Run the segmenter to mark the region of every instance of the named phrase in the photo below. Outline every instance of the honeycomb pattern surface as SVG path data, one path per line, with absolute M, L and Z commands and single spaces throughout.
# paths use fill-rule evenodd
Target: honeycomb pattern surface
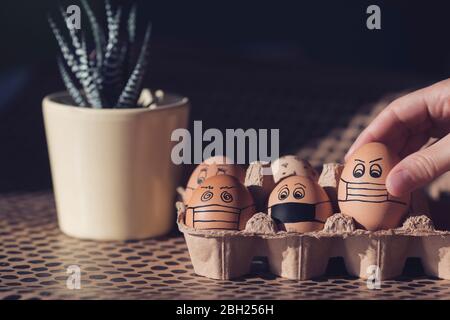
M 56 214 L 52 192 L 6 194 L 0 197 L 0 299 L 450 299 L 450 281 L 414 275 L 383 281 L 380 290 L 369 290 L 365 281 L 332 271 L 324 277 L 306 281 L 297 281 L 280 278 L 270 274 L 263 260 L 257 260 L 252 264 L 253 274 L 238 279 L 227 281 L 218 281 L 198 276 L 194 274 L 185 242 L 180 234 L 174 233 L 166 237 L 137 241 L 113 242 L 98 242 L 71 238 L 61 233 L 57 226 Z M 68 277 L 67 268 L 74 265 L 79 266 L 81 273 L 80 289 L 68 289 L 67 284 Z

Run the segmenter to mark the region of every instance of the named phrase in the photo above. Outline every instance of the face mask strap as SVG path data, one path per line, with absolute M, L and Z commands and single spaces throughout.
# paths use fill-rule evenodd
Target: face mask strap
M 240 209 L 241 211 L 241 212 L 246 209 L 250 208 L 251 207 L 256 205 L 253 203 L 249 205 Z
M 331 203 L 331 200 L 324 200 L 326 201 L 321 201 L 313 204 L 315 205 L 315 206 L 326 203 Z

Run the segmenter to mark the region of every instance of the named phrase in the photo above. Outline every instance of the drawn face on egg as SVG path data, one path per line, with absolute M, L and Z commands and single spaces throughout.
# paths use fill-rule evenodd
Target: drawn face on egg
M 308 177 L 313 180 L 317 181 L 319 176 L 317 172 L 311 165 L 308 161 L 293 155 L 287 155 L 281 157 L 273 162 L 271 166 L 272 171 L 274 180 L 276 183 L 285 178 L 289 176 L 296 175 L 301 176 Z
M 268 213 L 275 221 L 281 230 L 304 233 L 323 229 L 324 224 L 327 218 L 333 214 L 331 203 L 326 193 L 323 188 L 319 186 L 317 182 L 307 177 L 299 176 L 290 176 L 280 181 L 270 195 L 268 205 Z
M 399 198 L 391 196 L 386 189 L 386 178 L 391 169 L 399 162 L 399 158 L 383 144 L 379 143 L 370 143 L 363 146 L 354 153 L 345 165 L 341 176 L 338 188 L 338 201 L 341 212 L 354 218 L 358 225 L 368 230 L 375 230 L 395 228 L 399 226 L 402 218 L 406 213 L 408 209 L 410 198 L 409 194 Z
M 235 164 L 231 164 L 231 160 L 223 156 L 216 156 L 205 160 L 202 164 L 198 165 L 189 178 L 183 198 L 183 202 L 187 203 L 191 197 L 194 190 L 204 182 L 208 178 L 213 176 L 226 174 L 229 175 L 234 176 L 243 184 L 245 177 L 245 172 L 243 168 Z
M 209 229 L 244 230 L 247 222 L 256 211 L 253 199 L 250 193 L 235 177 L 227 175 L 217 175 L 207 179 L 194 191 L 192 196 L 188 203 L 185 218 L 185 224 L 190 227 L 197 229 Z

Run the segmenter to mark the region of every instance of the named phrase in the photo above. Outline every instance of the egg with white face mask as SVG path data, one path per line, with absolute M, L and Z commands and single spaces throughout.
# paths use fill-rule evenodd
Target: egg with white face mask
M 216 175 L 207 179 L 199 186 L 194 191 L 187 205 L 185 217 L 185 224 L 189 227 L 196 229 L 211 230 L 219 229 L 226 230 L 241 230 L 245 229 L 247 221 L 252 217 L 256 210 L 253 198 L 251 194 L 245 186 L 235 177 L 228 175 Z
M 278 183 L 273 190 L 269 198 L 268 205 L 268 214 L 276 223 L 279 229 L 284 231 L 304 233 L 323 229 L 325 222 L 333 213 L 331 202 L 324 189 L 314 180 L 310 178 L 302 176 L 289 176 Z
M 216 156 L 207 159 L 202 163 L 197 166 L 191 175 L 188 181 L 183 198 L 183 202 L 186 203 L 190 200 L 195 189 L 196 189 L 207 179 L 213 176 L 220 175 L 230 175 L 235 177 L 242 183 L 244 183 L 245 177 L 245 171 L 242 167 L 238 165 L 233 163 L 232 160 L 227 157 L 223 156 Z
M 374 142 L 366 144 L 361 147 L 352 154 L 346 163 L 341 175 L 338 187 L 338 203 L 341 212 L 349 216 L 353 217 L 358 227 L 372 231 L 399 227 L 404 217 L 408 211 L 410 200 L 410 194 L 406 194 L 401 197 L 395 197 L 388 193 L 386 186 L 386 179 L 389 172 L 399 161 L 399 157 L 391 150 L 383 144 Z

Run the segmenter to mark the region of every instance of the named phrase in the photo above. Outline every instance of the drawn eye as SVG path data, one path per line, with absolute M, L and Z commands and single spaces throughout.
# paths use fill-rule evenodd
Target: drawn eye
M 285 200 L 289 195 L 289 190 L 286 186 L 282 188 L 278 193 L 278 199 L 281 200 Z
M 232 201 L 233 201 L 233 197 L 229 192 L 225 191 L 224 190 L 221 194 L 221 198 L 224 202 L 228 203 Z
M 365 166 L 363 164 L 359 163 L 354 168 L 353 172 L 353 176 L 356 178 L 358 178 L 364 175 L 365 171 Z
M 207 174 L 207 170 L 206 169 L 202 169 L 199 174 L 197 178 L 197 184 L 200 185 L 203 183 L 206 178 Z
M 202 194 L 201 199 L 201 201 L 205 202 L 209 200 L 213 197 L 213 193 L 210 191 L 206 191 Z
M 304 198 L 305 194 L 305 191 L 303 187 L 298 187 L 300 188 L 296 188 L 293 192 L 293 195 L 295 199 L 300 199 Z
M 379 178 L 382 174 L 382 169 L 380 165 L 376 164 L 372 164 L 370 168 L 370 176 L 374 178 Z

